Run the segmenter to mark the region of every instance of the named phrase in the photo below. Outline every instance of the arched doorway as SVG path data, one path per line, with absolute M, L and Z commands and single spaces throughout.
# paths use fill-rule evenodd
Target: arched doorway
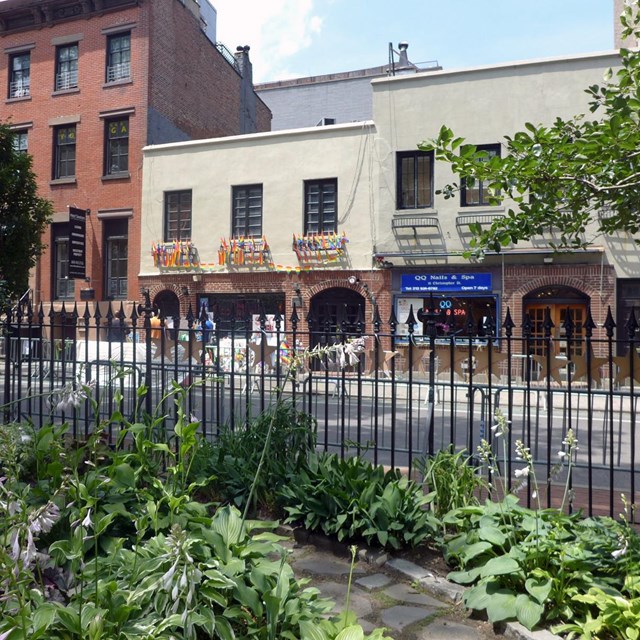
M 336 287 L 322 291 L 313 297 L 310 302 L 311 338 L 311 346 L 330 344 L 336 343 L 346 338 L 358 335 L 358 321 L 365 318 L 365 298 L 352 289 Z
M 160 310 L 160 316 L 165 319 L 165 326 L 170 330 L 169 335 L 172 339 L 176 339 L 177 330 L 180 326 L 180 306 L 178 297 L 173 291 L 167 290 L 163 290 L 154 297 L 153 306 Z
M 582 338 L 590 300 L 588 295 L 572 287 L 560 285 L 553 285 L 534 290 L 523 297 L 523 312 L 529 315 L 532 325 L 532 348 L 534 354 L 542 355 L 544 351 L 543 339 L 545 335 L 544 323 L 545 319 L 545 310 L 549 307 L 550 317 L 553 323 L 552 336 L 557 339 L 557 354 L 567 354 L 566 333 L 564 326 L 568 314 L 573 322 L 575 340 L 571 349 L 572 353 L 578 355 L 582 354 L 582 344 L 579 338 Z

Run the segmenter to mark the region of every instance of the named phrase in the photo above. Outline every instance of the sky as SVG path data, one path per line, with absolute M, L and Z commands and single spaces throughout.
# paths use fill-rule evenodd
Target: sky
M 609 50 L 613 48 L 613 0 L 398 0 L 392 1 L 372 0 L 210 0 L 217 11 L 217 39 L 233 51 L 240 45 L 249 45 L 255 83 L 355 70 L 387 64 L 390 42 L 397 51 L 398 42 L 407 41 L 410 61 L 418 65 L 435 60 L 445 69 L 449 69 L 535 58 Z

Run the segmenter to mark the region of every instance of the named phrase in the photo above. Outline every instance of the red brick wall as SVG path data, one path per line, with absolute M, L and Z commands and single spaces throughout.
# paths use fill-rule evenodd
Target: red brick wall
M 149 288 L 152 301 L 157 294 L 166 289 L 173 291 L 179 298 L 183 317 L 187 312 L 190 303 L 195 314 L 198 295 L 206 293 L 234 293 L 239 296 L 260 293 L 285 293 L 287 330 L 289 330 L 289 320 L 293 311 L 292 299 L 296 294 L 293 286 L 299 285 L 303 304 L 297 311 L 300 321 L 299 328 L 302 332 L 307 330 L 306 317 L 309 311 L 312 297 L 321 292 L 336 287 L 351 289 L 364 297 L 367 303 L 364 310 L 367 333 L 372 331 L 372 317 L 371 294 L 375 297 L 383 323 L 382 330 L 387 332 L 387 323 L 391 310 L 390 271 L 367 271 L 363 272 L 349 271 L 312 271 L 303 273 L 259 272 L 217 274 L 202 274 L 201 282 L 194 282 L 192 274 L 161 275 L 141 278 L 140 285 Z M 348 279 L 351 274 L 359 278 L 359 282 L 353 285 L 348 283 Z M 184 296 L 181 289 L 186 286 L 189 290 L 189 296 Z M 368 288 L 368 294 L 365 288 L 365 283 Z
M 237 134 L 240 129 L 240 91 L 241 77 L 203 34 L 196 19 L 188 9 L 174 0 L 154 0 L 152 7 L 153 34 L 150 64 L 150 105 L 193 138 L 219 137 Z
M 129 290 L 136 296 L 140 240 L 139 234 L 141 151 L 146 139 L 146 124 L 148 36 L 147 3 L 140 6 L 102 14 L 94 14 L 86 19 L 70 21 L 47 28 L 0 36 L 0 45 L 3 49 L 32 43 L 36 45 L 31 51 L 31 96 L 28 100 L 7 101 L 8 55 L 0 55 L 0 120 L 16 124 L 32 121 L 33 125 L 29 130 L 29 152 L 33 155 L 40 195 L 52 201 L 56 212 L 65 212 L 68 205 L 92 209 L 87 222 L 87 272 L 99 299 L 103 293 L 103 249 L 102 224 L 97 217 L 98 209 L 128 208 L 134 211 L 134 220 L 129 225 Z M 129 162 L 130 178 L 103 182 L 104 120 L 98 116 L 101 111 L 132 107 L 136 110 L 130 117 Z M 76 155 L 76 183 L 68 185 L 51 185 L 53 153 L 52 148 L 53 130 L 49 123 L 50 119 L 63 116 L 78 116 Z M 106 39 L 101 29 L 131 22 L 137 25 L 131 32 L 132 83 L 104 87 Z M 79 43 L 79 92 L 53 96 L 55 65 L 55 49 L 51 38 L 82 33 Z M 51 252 L 47 251 L 41 261 L 40 277 L 36 279 L 40 299 L 48 300 L 52 298 L 51 275 Z M 76 281 L 76 294 L 88 284 Z M 51 244 L 51 234 L 47 232 L 46 243 Z
M 521 335 L 520 328 L 524 317 L 523 298 L 529 293 L 546 286 L 565 286 L 574 288 L 589 296 L 591 313 L 596 324 L 601 327 L 606 318 L 608 306 L 615 308 L 615 272 L 612 266 L 593 264 L 566 265 L 552 264 L 550 265 L 511 265 L 505 267 L 504 278 L 503 320 L 507 309 L 510 309 L 512 319 L 517 326 L 514 335 Z M 594 337 L 602 337 L 603 333 L 594 332 Z

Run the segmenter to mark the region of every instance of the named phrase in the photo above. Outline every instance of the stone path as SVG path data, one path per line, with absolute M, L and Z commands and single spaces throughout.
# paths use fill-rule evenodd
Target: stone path
M 413 563 L 381 553 L 377 554 L 361 551 L 354 566 L 349 607 L 356 615 L 366 634 L 378 627 L 386 627 L 388 636 L 396 640 L 492 640 L 508 638 L 523 640 L 549 640 L 558 637 L 546 632 L 529 632 L 519 625 L 510 624 L 497 635 L 490 623 L 471 618 L 461 604 L 463 589 Z M 324 596 L 335 601 L 334 613 L 340 613 L 346 606 L 348 581 L 351 565 L 346 548 L 334 545 L 319 536 L 303 541 L 286 544 L 292 551 L 291 561 L 296 577 L 310 577 L 310 585 L 318 588 Z

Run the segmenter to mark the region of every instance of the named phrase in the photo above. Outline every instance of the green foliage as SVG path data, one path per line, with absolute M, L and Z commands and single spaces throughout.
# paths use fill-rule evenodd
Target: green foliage
M 465 593 L 464 604 L 471 609 L 485 610 L 491 622 L 515 618 L 530 629 L 544 622 L 581 619 L 588 615 L 589 609 L 577 596 L 587 593 L 592 588 L 613 589 L 622 587 L 621 562 L 617 553 L 623 543 L 626 552 L 625 569 L 637 573 L 640 568 L 640 539 L 627 525 L 608 518 L 582 519 L 580 514 L 567 515 L 553 509 L 534 511 L 518 505 L 516 496 L 509 495 L 503 502 L 465 507 L 451 512 L 443 521 L 456 532 L 445 544 L 445 560 L 457 569 L 449 574 L 449 579 L 464 585 L 474 585 Z
M 467 144 L 447 127 L 442 127 L 437 138 L 419 145 L 423 149 L 434 149 L 437 159 L 451 164 L 453 170 L 466 180 L 482 180 L 493 191 L 492 204 L 504 204 L 509 207 L 506 215 L 494 221 L 489 229 L 471 228 L 475 236 L 472 242 L 476 255 L 488 250 L 499 251 L 509 244 L 528 239 L 551 228 L 559 229 L 561 234 L 557 249 L 583 247 L 585 230 L 591 223 L 594 237 L 622 230 L 635 235 L 640 229 L 637 212 L 640 208 L 640 131 L 637 125 L 640 118 L 640 57 L 639 51 L 622 49 L 620 53 L 620 68 L 607 74 L 602 84 L 584 88 L 590 99 L 590 111 L 596 116 L 580 115 L 567 119 L 558 117 L 551 125 L 524 124 L 522 130 L 505 139 L 502 157 L 494 157 L 487 161 L 486 154 Z M 622 17 L 623 35 L 636 41 L 640 35 L 640 16 L 638 0 L 625 3 Z M 457 183 L 444 188 L 444 197 L 452 197 L 460 187 Z M 597 215 L 604 210 L 607 216 Z
M 217 638 L 224 640 L 292 640 L 383 639 L 382 630 L 366 636 L 351 613 L 329 618 L 333 603 L 321 598 L 318 591 L 295 579 L 279 537 L 271 532 L 276 523 L 245 521 L 234 507 L 227 506 L 210 513 L 209 506 L 193 500 L 204 479 L 194 474 L 200 445 L 197 422 L 186 420 L 182 408 L 185 391 L 176 385 L 168 394 L 175 399 L 178 418 L 174 440 L 162 442 L 163 418 L 143 416 L 139 422 L 127 423 L 118 411 L 82 444 L 65 440 L 66 427 L 47 427 L 23 439 L 26 427 L 8 424 L 0 433 L 0 455 L 4 476 L 0 483 L 0 636 L 18 640 L 153 640 Z M 109 423 L 125 423 L 116 448 L 105 446 L 101 434 Z
M 280 492 L 280 500 L 287 514 L 287 522 L 300 524 L 310 531 L 320 530 L 327 535 L 336 536 L 339 540 L 364 541 L 368 543 L 396 549 L 415 546 L 434 537 L 438 523 L 426 507 L 428 500 L 419 485 L 403 476 L 399 470 L 384 471 L 383 466 L 376 466 L 358 456 L 342 460 L 335 454 L 314 454 L 309 457 L 308 467 L 302 469 L 295 481 L 283 487 Z
M 415 467 L 423 478 L 423 483 L 428 490 L 427 498 L 430 502 L 430 506 L 435 516 L 440 519 L 451 510 L 464 506 L 478 504 L 477 496 L 480 490 L 486 488 L 486 483 L 481 475 L 481 469 L 473 465 L 470 457 L 466 456 L 464 451 L 455 452 L 452 444 L 448 449 L 438 451 L 434 457 L 416 460 Z
M 254 486 L 251 508 L 256 512 L 261 508 L 272 510 L 275 504 L 275 497 L 278 490 L 289 483 L 306 464 L 307 455 L 314 449 L 316 440 L 316 422 L 312 417 L 297 410 L 293 404 L 281 402 L 245 426 L 232 430 L 227 428 L 222 431 L 212 447 L 206 446 L 198 454 L 198 463 L 206 475 L 216 475 L 210 487 L 219 499 L 244 508 L 253 482 Z M 260 474 L 257 473 L 263 451 L 266 447 Z M 205 454 L 211 455 L 206 465 L 202 459 Z
M 29 271 L 35 264 L 44 247 L 42 236 L 52 218 L 53 210 L 50 202 L 37 196 L 36 178 L 32 170 L 32 158 L 27 154 L 16 151 L 13 147 L 13 135 L 7 126 L 0 124 L 0 278 L 2 282 L 0 304 L 16 299 L 27 290 Z
M 554 626 L 553 632 L 567 634 L 568 640 L 575 637 L 581 637 L 589 640 L 602 637 L 611 638 L 617 640 L 638 640 L 640 636 L 640 577 L 635 575 L 626 577 L 621 593 L 616 593 L 593 587 L 585 594 L 576 595 L 573 599 L 578 602 L 590 605 L 597 613 L 594 618 L 589 612 L 586 619 Z

